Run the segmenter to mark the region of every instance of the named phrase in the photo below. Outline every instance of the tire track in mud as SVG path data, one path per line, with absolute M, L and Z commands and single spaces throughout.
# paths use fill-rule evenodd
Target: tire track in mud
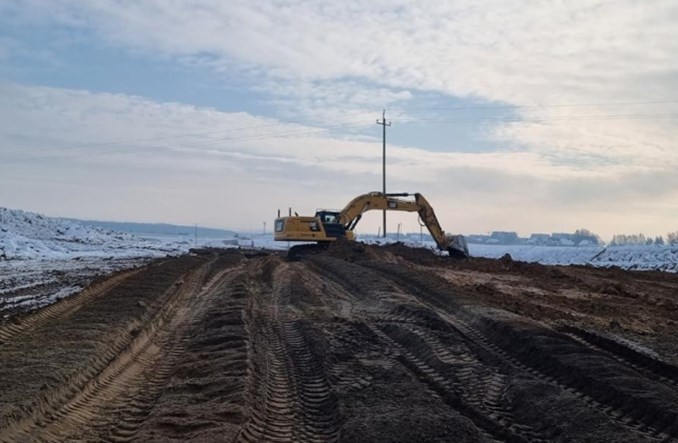
M 103 411 L 132 385 L 140 380 L 146 372 L 158 366 L 154 376 L 157 381 L 149 386 L 151 392 L 159 386 L 163 377 L 167 377 L 170 360 L 163 364 L 163 360 L 181 351 L 181 346 L 173 349 L 178 328 L 185 322 L 190 302 L 195 299 L 209 266 L 208 262 L 177 280 L 153 316 L 140 323 L 135 337 L 130 341 L 125 336 L 113 344 L 108 352 L 88 371 L 76 374 L 61 387 L 42 400 L 29 416 L 0 431 L 0 441 L 58 441 L 71 438 L 73 433 L 79 433 L 89 426 L 96 427 Z
M 458 409 L 465 410 L 473 417 L 473 421 L 480 424 L 498 439 L 508 441 L 548 441 L 554 436 L 547 434 L 542 435 L 529 425 L 516 423 L 511 410 L 501 401 L 507 378 L 510 374 L 504 373 L 498 368 L 481 362 L 463 342 L 462 338 L 458 337 L 460 344 L 456 348 L 442 342 L 428 328 L 421 326 L 417 327 L 388 324 L 378 326 L 382 331 L 407 351 L 408 355 L 414 358 L 415 365 L 425 376 L 428 383 L 436 385 L 438 389 L 443 388 L 445 397 L 449 398 L 450 394 L 459 398 L 452 398 L 454 406 Z
M 337 403 L 328 383 L 323 363 L 305 335 L 304 324 L 300 321 L 282 323 L 282 328 L 291 358 L 298 396 L 302 412 L 299 418 L 301 430 L 297 438 L 298 441 L 318 442 L 337 441 L 339 436 Z
M 641 373 L 649 378 L 657 377 L 660 382 L 670 385 L 675 388 L 678 388 L 678 367 L 665 362 L 655 357 L 645 354 L 617 341 L 591 331 L 571 326 L 565 326 L 559 329 L 566 335 L 597 352 L 606 354 Z
M 281 263 L 278 259 L 274 264 L 269 263 L 262 268 L 271 273 L 271 286 L 263 285 L 264 279 L 251 280 L 253 295 L 251 304 L 248 308 L 247 324 L 250 340 L 248 349 L 250 368 L 247 382 L 250 402 L 249 419 L 238 436 L 238 441 L 251 442 L 269 441 L 274 442 L 318 442 L 337 441 L 339 435 L 337 403 L 328 383 L 323 363 L 306 336 L 304 321 L 293 319 L 287 310 L 292 290 L 292 282 L 299 277 L 288 263 Z
M 612 394 L 601 395 L 595 384 L 583 385 L 571 374 L 577 368 L 566 365 L 546 368 L 528 354 L 523 355 L 510 348 L 499 347 L 501 334 L 493 334 L 492 330 L 484 327 L 464 308 L 449 295 L 449 286 L 434 275 L 419 276 L 416 272 L 380 262 L 364 262 L 360 264 L 377 274 L 365 277 L 365 269 L 360 280 L 347 285 L 347 289 L 362 292 L 361 297 L 368 296 L 372 290 L 370 282 L 378 282 L 380 277 L 394 283 L 406 293 L 412 294 L 430 312 L 437 312 L 446 323 L 464 337 L 477 355 L 489 355 L 498 360 L 496 366 L 506 368 L 510 372 L 526 374 L 534 380 L 554 386 L 584 403 L 592 411 L 603 411 L 609 420 L 636 437 L 636 441 L 668 441 L 674 436 L 673 423 L 673 412 L 651 402 L 642 397 L 630 396 L 623 397 L 624 401 L 618 402 Z M 343 267 L 351 271 L 333 269 L 326 273 L 328 277 L 340 283 L 342 274 L 348 274 L 359 265 L 325 258 L 321 266 L 314 266 L 322 273 L 327 266 Z M 552 421 L 550 427 L 555 429 L 544 428 L 545 424 L 540 422 L 538 432 L 545 436 L 559 432 L 557 422 Z M 395 318 L 398 323 L 411 323 L 413 319 L 409 316 L 405 318 Z M 606 387 L 616 394 L 621 390 L 609 383 Z M 382 287 L 384 283 L 379 281 L 378 286 Z M 314 265 L 320 260 L 314 259 Z M 521 342 L 522 337 L 514 341 Z M 577 373 L 581 375 L 581 369 Z
M 643 395 L 653 390 L 642 389 L 637 395 L 627 393 L 617 388 L 613 373 L 609 372 L 610 366 L 608 362 L 598 364 L 605 377 L 597 377 L 588 375 L 594 371 L 585 364 L 564 365 L 556 359 L 552 359 L 548 349 L 533 346 L 530 342 L 535 333 L 530 330 L 528 337 L 516 338 L 502 325 L 501 329 L 493 332 L 488 329 L 487 334 L 493 342 L 486 341 L 487 345 L 495 348 L 497 352 L 517 367 L 521 368 L 534 377 L 548 382 L 573 395 L 588 405 L 593 410 L 601 411 L 613 422 L 637 436 L 638 441 L 674 441 L 676 423 L 673 418 L 674 414 L 666 411 L 648 401 Z M 560 338 L 560 342 L 557 346 L 558 350 L 567 349 L 568 342 Z M 576 353 L 583 354 L 579 348 Z M 494 345 L 495 341 L 501 345 Z
M 376 329 L 375 333 L 400 350 L 399 361 L 416 375 L 419 380 L 426 384 L 454 409 L 459 411 L 473 421 L 489 439 L 517 442 L 530 441 L 549 441 L 554 435 L 550 432 L 542 432 L 524 423 L 518 423 L 513 416 L 513 412 L 502 400 L 507 378 L 513 375 L 511 369 L 485 356 L 483 352 L 468 346 L 466 337 L 457 334 L 451 338 L 448 333 L 455 332 L 440 318 L 430 313 L 423 313 L 419 310 L 400 306 L 393 313 L 380 315 L 375 320 Z
M 314 258 L 312 269 L 340 284 L 362 300 L 378 297 L 378 303 L 366 303 L 370 305 L 380 305 L 378 310 L 365 312 L 363 323 L 374 335 L 397 351 L 396 359 L 413 374 L 424 385 L 451 407 L 473 422 L 486 439 L 511 442 L 546 441 L 548 436 L 541 436 L 528 425 L 514 423 L 511 413 L 500 402 L 506 376 L 496 368 L 480 362 L 464 344 L 462 340 L 449 347 L 439 340 L 429 326 L 441 326 L 443 330 L 448 328 L 444 321 L 430 311 L 421 316 L 421 309 L 385 302 L 381 293 L 392 289 L 391 284 L 381 276 L 368 269 L 334 259 Z M 370 285 L 361 284 L 366 280 L 371 281 Z M 360 276 L 354 280 L 348 276 Z
M 4 342 L 8 342 L 14 337 L 20 334 L 27 333 L 33 329 L 42 326 L 55 319 L 61 317 L 65 317 L 76 311 L 83 305 L 105 294 L 129 278 L 143 271 L 145 267 L 120 273 L 103 281 L 91 285 L 77 294 L 68 297 L 57 303 L 48 306 L 26 316 L 20 319 L 18 323 L 9 323 L 0 326 L 0 347 Z
M 425 339 L 421 340 L 414 340 L 398 326 L 386 324 L 373 329 L 376 335 L 400 351 L 397 360 L 415 376 L 417 380 L 427 386 L 448 405 L 472 421 L 484 437 L 490 441 L 502 441 L 520 443 L 530 441 L 547 441 L 525 435 L 530 429 L 521 430 L 511 422 L 509 416 L 501 411 L 496 411 L 503 415 L 503 420 L 497 420 L 497 413 L 489 414 L 487 410 L 488 405 L 468 398 L 468 391 L 464 385 L 464 377 L 456 377 L 445 370 L 439 369 L 440 363 L 431 354 L 431 349 L 427 347 Z
M 114 424 L 108 424 L 104 439 L 113 442 L 125 442 L 137 439 L 141 427 L 153 429 L 156 424 L 149 417 L 167 385 L 168 380 L 182 358 L 193 344 L 194 331 L 204 322 L 208 311 L 214 302 L 217 292 L 220 288 L 233 286 L 229 299 L 238 291 L 237 279 L 244 273 L 241 267 L 231 267 L 214 274 L 205 268 L 197 282 L 203 281 L 211 275 L 210 279 L 199 291 L 196 287 L 189 298 L 176 308 L 173 321 L 166 326 L 166 334 L 155 341 L 163 349 L 163 358 L 149 363 L 146 368 L 154 368 L 151 373 L 129 381 L 132 389 L 120 396 L 115 404 L 107 409 L 115 411 L 112 415 L 116 417 Z M 237 311 L 242 309 L 242 304 L 236 303 L 232 310 Z M 182 427 L 177 424 L 177 429 Z
M 378 358 L 382 359 L 381 366 L 387 370 L 397 364 L 395 357 L 392 353 L 385 353 L 376 346 L 378 340 L 370 341 L 367 346 L 358 340 L 367 334 L 374 336 L 373 332 L 368 329 L 363 323 L 342 319 L 333 326 L 335 326 L 331 342 L 326 344 L 331 348 L 331 352 L 327 359 L 328 379 L 335 392 L 347 394 L 353 391 L 359 391 L 372 385 L 375 379 L 374 375 L 364 371 L 364 369 L 356 359 L 356 355 L 361 355 L 370 358 Z M 361 349 L 357 353 L 355 349 Z
M 604 412 L 609 419 L 638 437 L 639 441 L 673 441 L 678 434 L 678 416 L 641 396 L 620 390 L 614 383 L 608 383 L 605 378 L 591 378 L 587 374 L 587 369 L 554 361 L 547 365 L 543 363 L 551 357 L 549 350 L 541 349 L 537 358 L 533 352 L 542 345 L 535 337 L 540 335 L 533 330 L 516 336 L 515 329 L 506 322 L 484 319 L 486 323 L 480 322 L 481 329 L 472 326 L 471 322 L 478 323 L 456 303 L 445 289 L 445 285 L 436 275 L 426 275 L 426 279 L 420 276 L 405 272 L 397 267 L 381 263 L 369 263 L 368 266 L 396 283 L 436 310 L 445 321 L 474 343 L 500 358 L 507 364 L 535 378 L 555 385 L 578 398 L 592 409 Z M 554 346 L 550 351 L 565 349 L 572 340 L 561 336 L 559 346 Z M 589 383 L 582 383 L 578 377 L 588 378 Z M 531 341 L 530 345 L 524 345 L 525 341 Z M 580 347 L 577 352 L 588 349 Z

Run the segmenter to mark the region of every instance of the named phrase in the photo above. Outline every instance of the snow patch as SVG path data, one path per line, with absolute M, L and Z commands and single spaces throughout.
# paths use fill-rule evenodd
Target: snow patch
M 47 217 L 36 213 L 0 208 L 0 260 L 27 260 L 74 259 L 86 257 L 116 258 L 127 257 L 154 257 L 187 252 L 192 244 L 185 239 L 168 242 L 153 241 L 129 234 L 84 225 L 71 221 Z
M 53 304 L 57 301 L 74 294 L 80 292 L 83 288 L 79 286 L 68 286 L 46 296 L 37 297 L 33 295 L 30 295 L 14 297 L 6 301 L 4 305 L 0 306 L 0 312 L 5 311 L 27 310 L 27 308 L 36 309 Z

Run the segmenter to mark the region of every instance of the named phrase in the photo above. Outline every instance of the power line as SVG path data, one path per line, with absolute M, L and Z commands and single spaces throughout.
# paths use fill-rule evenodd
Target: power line
M 678 117 L 678 114 L 599 114 L 597 115 L 575 115 L 567 116 L 525 117 L 470 117 L 448 118 L 418 118 L 414 117 L 408 118 L 403 118 L 403 122 L 411 123 L 422 122 L 478 122 L 483 121 L 506 122 L 538 122 L 561 121 L 603 120 L 614 120 L 618 119 L 631 120 L 674 118 Z
M 599 106 L 624 106 L 647 105 L 678 104 L 678 101 L 639 101 L 637 102 L 600 102 L 582 103 L 560 104 L 545 104 L 523 105 L 488 105 L 468 106 L 464 105 L 458 106 L 427 107 L 409 108 L 403 108 L 404 111 L 417 111 L 440 110 L 472 110 L 495 109 L 519 109 L 542 108 L 557 108 L 576 107 Z

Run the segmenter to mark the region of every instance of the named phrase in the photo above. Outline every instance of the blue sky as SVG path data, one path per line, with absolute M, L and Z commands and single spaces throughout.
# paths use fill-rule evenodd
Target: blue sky
M 0 165 L 0 205 L 56 215 L 100 219 L 186 223 L 241 229 L 259 226 L 280 208 L 292 206 L 305 213 L 320 207 L 341 207 L 355 195 L 381 188 L 381 127 L 374 123 L 384 107 L 393 126 L 388 129 L 388 186 L 391 191 L 419 191 L 432 201 L 447 231 L 469 233 L 516 229 L 519 233 L 565 231 L 586 227 L 605 236 L 628 231 L 656 235 L 676 230 L 676 139 L 678 51 L 678 6 L 670 1 L 653 2 L 652 7 L 629 0 L 602 2 L 511 1 L 390 3 L 336 2 L 158 1 L 0 0 Z M 402 222 L 406 230 L 418 231 L 416 219 L 406 215 L 392 215 L 392 225 Z M 367 217 L 360 229 L 376 232 L 380 216 Z

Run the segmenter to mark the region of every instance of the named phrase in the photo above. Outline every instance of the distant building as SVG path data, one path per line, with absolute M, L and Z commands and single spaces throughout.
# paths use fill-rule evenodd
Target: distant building
M 516 232 L 498 231 L 493 231 L 490 236 L 489 242 L 497 244 L 515 244 L 519 243 L 519 238 Z
M 577 244 L 577 239 L 575 234 L 567 233 L 552 233 L 551 238 L 549 244 L 553 245 L 566 246 L 573 246 Z
M 548 234 L 536 233 L 538 234 L 531 234 L 530 238 L 527 241 L 528 244 L 535 245 L 546 245 L 549 243 L 550 239 L 550 235 Z
M 484 244 L 487 243 L 490 237 L 488 235 L 484 235 L 472 234 L 465 237 L 468 243 L 480 244 Z
M 600 238 L 596 235 L 591 233 L 586 230 L 579 230 L 574 233 L 554 233 L 550 234 L 540 233 L 531 234 L 528 238 L 519 237 L 516 232 L 506 231 L 493 231 L 491 235 L 471 234 L 466 236 L 467 242 L 473 244 L 504 245 L 518 245 L 520 244 L 538 246 L 592 246 L 601 244 Z

